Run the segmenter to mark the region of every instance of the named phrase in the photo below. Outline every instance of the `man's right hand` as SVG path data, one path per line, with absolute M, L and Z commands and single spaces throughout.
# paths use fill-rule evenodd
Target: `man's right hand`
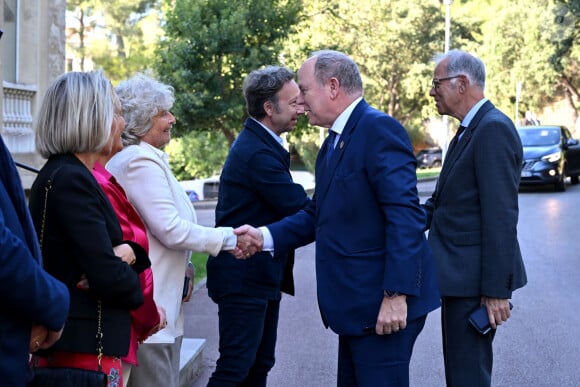
M 231 253 L 238 259 L 246 259 L 253 255 L 257 252 L 262 251 L 264 242 L 262 233 L 260 230 L 249 225 L 244 225 L 235 229 L 233 234 L 237 235 L 237 246 Z

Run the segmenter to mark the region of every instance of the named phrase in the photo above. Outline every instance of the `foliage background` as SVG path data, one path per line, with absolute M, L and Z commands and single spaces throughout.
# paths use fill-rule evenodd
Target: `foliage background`
M 388 113 L 404 124 L 416 149 L 433 144 L 437 139 L 429 129 L 439 118 L 428 95 L 433 68 L 432 56 L 444 50 L 445 7 L 440 0 L 409 1 L 405 0 L 308 0 L 74 0 L 68 2 L 68 10 L 83 22 L 68 31 L 72 38 L 69 48 L 85 62 L 104 68 L 114 84 L 138 71 L 148 72 L 174 87 L 176 92 L 174 139 L 167 148 L 175 174 L 181 179 L 206 177 L 219 173 L 228 149 L 241 127 L 246 114 L 240 86 L 250 71 L 268 64 L 281 64 L 296 70 L 311 51 L 327 48 L 345 51 L 358 62 L 365 85 L 365 97 L 370 104 Z M 451 47 L 468 50 L 481 57 L 487 68 L 486 96 L 517 122 L 527 110 L 537 112 L 543 122 L 567 124 L 574 133 L 578 112 L 580 77 L 578 40 L 580 32 L 580 0 L 454 0 L 451 5 Z M 310 170 L 325 132 L 302 121 L 287 138 L 290 148 L 298 154 L 306 167 Z M 518 84 L 522 87 L 518 102 L 518 117 L 514 117 Z

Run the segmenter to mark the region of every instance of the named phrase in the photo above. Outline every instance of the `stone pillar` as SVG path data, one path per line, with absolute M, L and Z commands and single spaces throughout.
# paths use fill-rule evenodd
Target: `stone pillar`
M 2 120 L 2 135 L 15 160 L 19 161 L 35 168 L 40 168 L 45 161 L 36 153 L 34 142 L 33 120 L 48 86 L 54 79 L 64 72 L 65 66 L 65 56 L 66 0 L 19 0 L 19 5 L 17 17 L 18 23 L 17 45 L 18 49 L 18 69 L 14 79 L 3 79 L 1 112 Z M 20 169 L 23 184 L 25 188 L 29 188 L 35 177 L 35 173 Z M 0 0 L 0 12 L 2 12 L 4 0 Z

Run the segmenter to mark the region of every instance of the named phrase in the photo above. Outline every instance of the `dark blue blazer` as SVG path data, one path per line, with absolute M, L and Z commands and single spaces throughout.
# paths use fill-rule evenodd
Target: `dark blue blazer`
M 324 322 L 337 334 L 356 335 L 363 334 L 363 328 L 375 325 L 385 290 L 397 291 L 408 295 L 408 321 L 426 314 L 440 305 L 433 259 L 423 232 L 425 216 L 419 202 L 416 186 L 416 163 L 407 132 L 395 119 L 371 107 L 363 100 L 354 109 L 337 144 L 329 164 L 326 164 L 326 141 L 321 148 L 316 164 L 316 186 L 313 201 L 306 209 L 293 216 L 268 226 L 273 236 L 275 249 L 286 249 L 307 243 L 316 238 L 316 265 L 318 300 Z
M 28 361 L 31 327 L 33 323 L 43 325 L 54 331 L 60 330 L 65 322 L 69 306 L 69 293 L 64 284 L 60 282 L 43 270 L 37 237 L 26 205 L 26 201 L 19 177 L 11 157 L 0 137 L 0 306 L 0 373 L 2 380 L 1 384 L 7 386 L 24 386 L 30 376 Z
M 257 227 L 277 221 L 304 208 L 310 200 L 302 186 L 293 182 L 289 171 L 290 163 L 290 155 L 256 120 L 249 118 L 245 121 L 243 129 L 232 146 L 221 173 L 219 195 L 216 210 L 216 226 L 238 227 L 244 224 L 249 224 Z M 216 257 L 210 256 L 207 265 L 207 286 L 209 295 L 213 298 L 229 293 L 240 293 L 270 299 L 280 299 L 280 290 L 290 294 L 295 293 L 292 272 L 294 257 L 294 249 L 276 250 L 274 257 L 268 252 L 261 252 L 246 260 L 237 260 L 230 253 L 222 252 Z

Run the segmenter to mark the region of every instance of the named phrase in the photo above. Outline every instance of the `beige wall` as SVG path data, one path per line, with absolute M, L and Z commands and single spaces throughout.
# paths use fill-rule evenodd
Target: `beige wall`
M 65 71 L 65 20 L 66 0 L 19 0 L 19 10 L 13 10 L 17 18 L 18 30 L 15 35 L 7 36 L 6 31 L 0 43 L 0 53 L 5 52 L 7 43 L 13 46 L 17 42 L 17 58 L 7 55 L 0 55 L 0 75 L 3 85 L 0 95 L 2 102 L 0 106 L 0 113 L 2 117 L 2 137 L 11 151 L 15 160 L 40 168 L 44 161 L 34 150 L 32 121 L 45 90 L 53 79 Z M 5 79 L 6 60 L 18 61 L 17 74 L 10 74 L 9 79 Z M 29 188 L 36 174 L 20 169 L 24 187 Z M 4 24 L 4 0 L 0 0 L 0 25 Z

